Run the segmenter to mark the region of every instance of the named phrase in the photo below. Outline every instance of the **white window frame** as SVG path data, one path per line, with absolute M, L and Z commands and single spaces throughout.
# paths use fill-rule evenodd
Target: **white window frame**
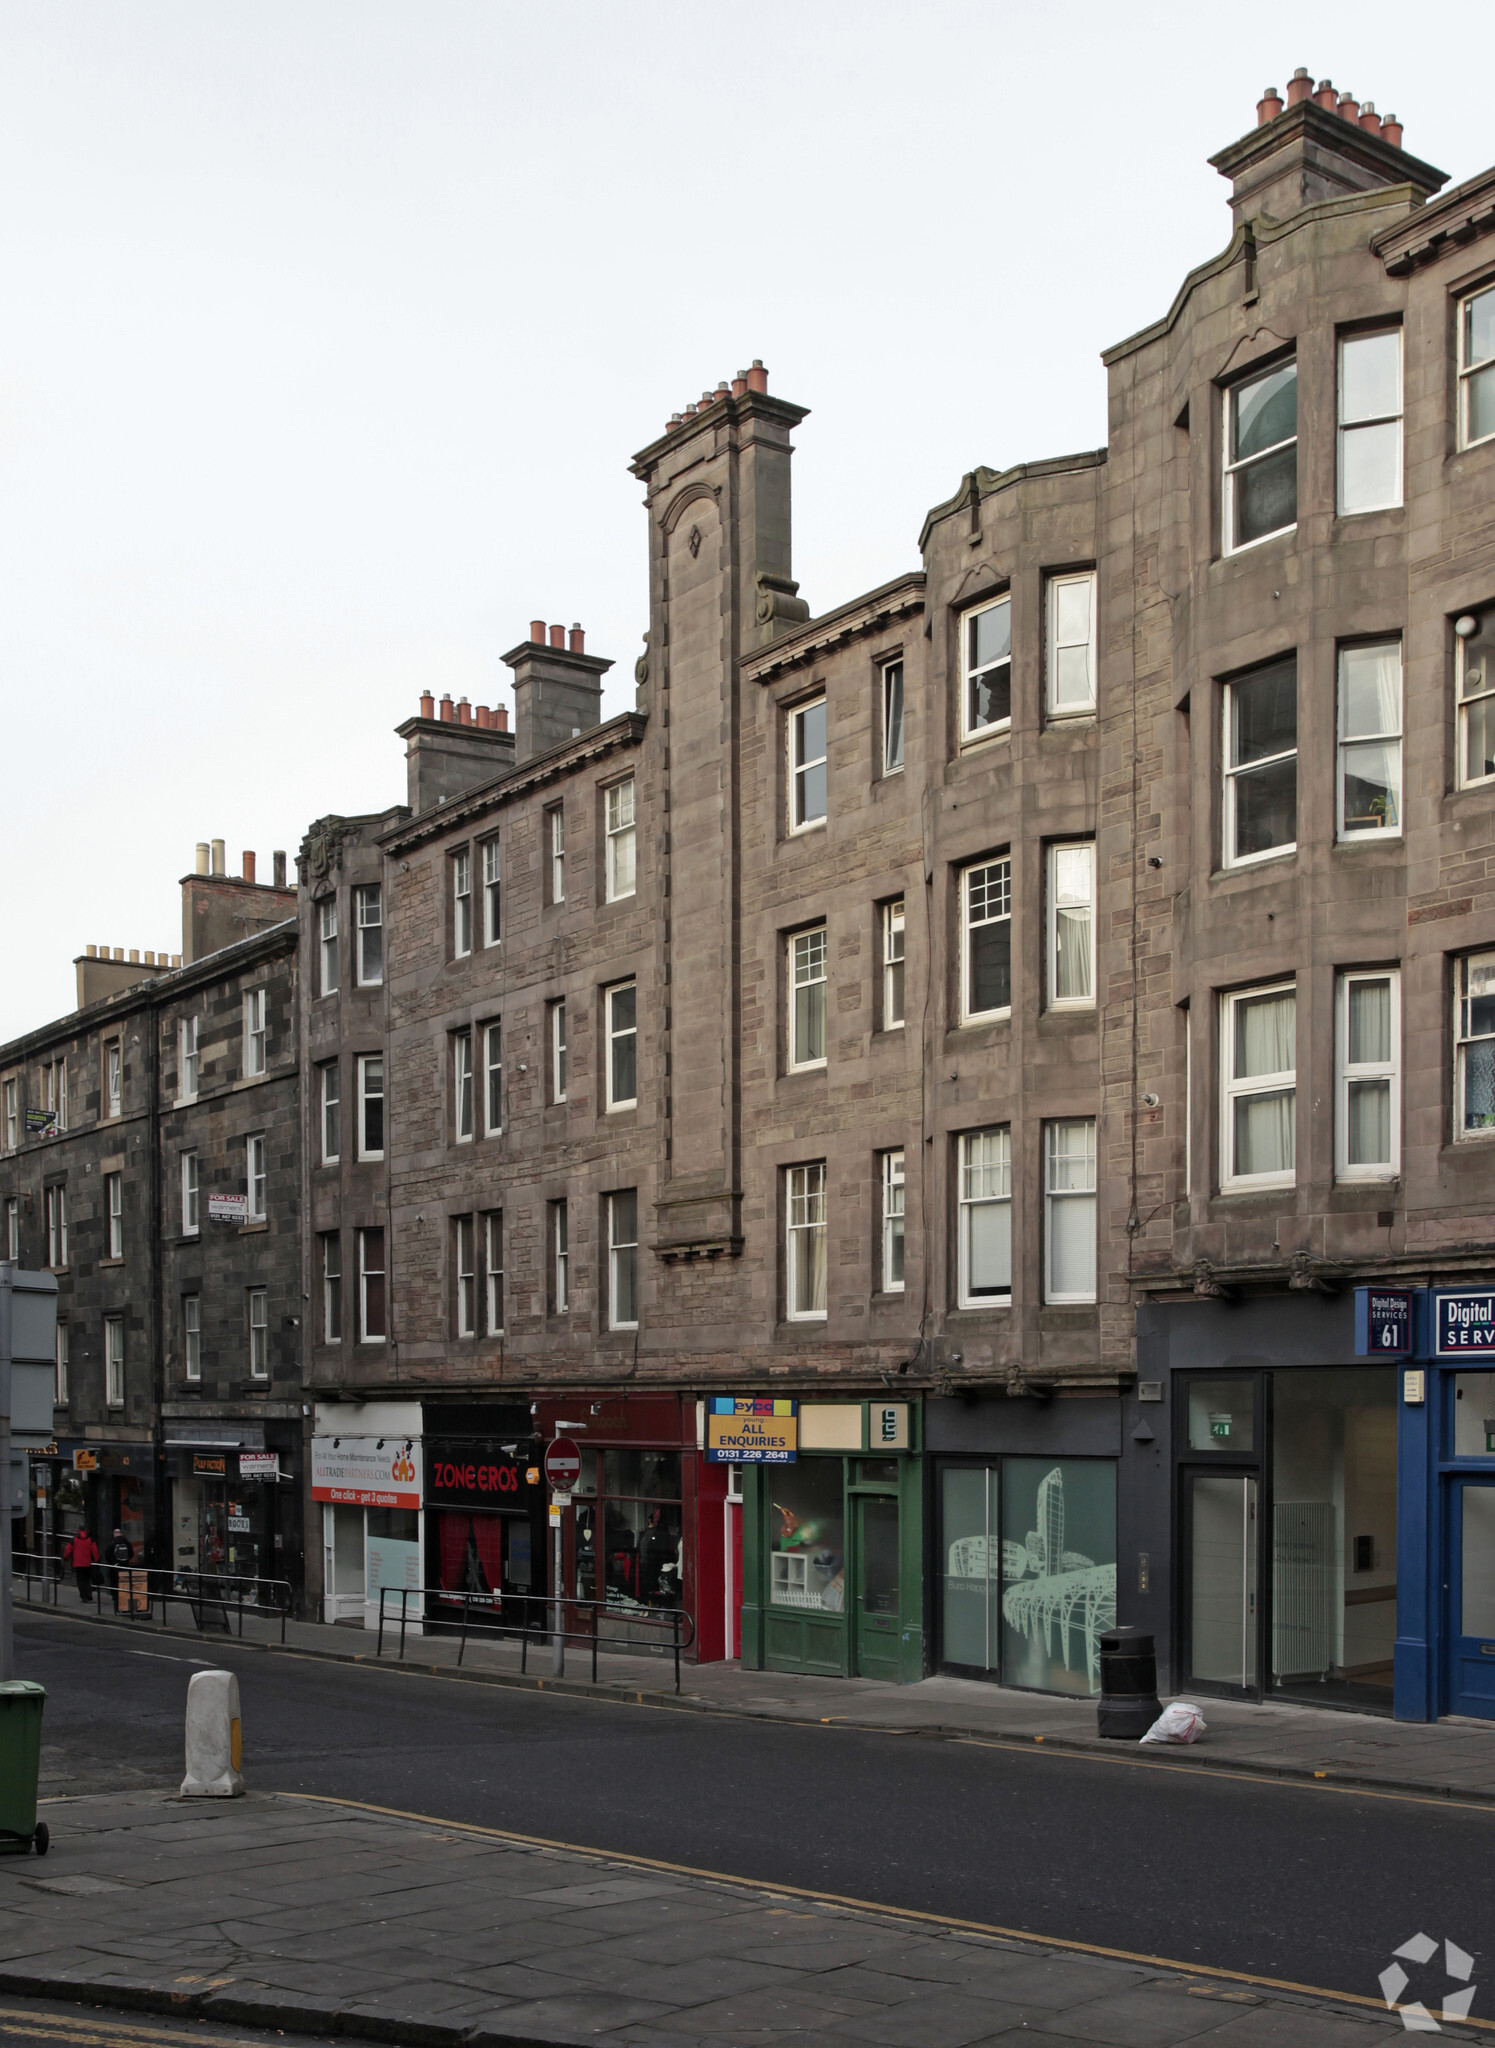
M 1483 1142 L 1495 1136 L 1495 1118 L 1489 1125 L 1467 1128 L 1465 1107 L 1467 1056 L 1469 1046 L 1495 1042 L 1495 1032 L 1472 1034 L 1467 1028 L 1470 972 L 1477 967 L 1495 975 L 1495 952 L 1483 951 L 1459 956 L 1455 964 L 1454 987 L 1454 1034 L 1455 1060 L 1454 1085 L 1454 1138 L 1456 1142 Z
M 70 1326 L 67 1317 L 60 1317 L 55 1324 L 54 1355 L 54 1407 L 66 1406 L 69 1400 Z
M 1404 357 L 1401 327 L 1389 326 L 1342 334 L 1338 338 L 1336 374 L 1336 514 L 1342 517 L 1357 517 L 1372 512 L 1400 507 L 1403 503 L 1404 485 L 1403 469 Z M 1344 416 L 1346 384 L 1345 375 L 1345 351 L 1365 342 L 1384 339 L 1389 336 L 1395 339 L 1397 347 L 1397 407 L 1394 413 L 1373 415 L 1361 420 L 1347 421 Z M 1397 456 L 1394 494 L 1378 504 L 1350 507 L 1345 504 L 1344 485 L 1346 439 L 1349 435 L 1385 426 L 1395 426 Z
M 54 1113 L 53 1135 L 64 1132 L 68 1129 L 67 1112 L 67 1064 L 65 1057 L 44 1063 L 42 1068 L 43 1082 L 43 1108 Z
M 107 1258 L 122 1259 L 124 1254 L 123 1193 L 123 1174 L 119 1170 L 103 1175 L 105 1202 Z
M 45 1201 L 47 1228 L 48 1269 L 54 1271 L 67 1270 L 69 1256 L 66 1187 L 54 1184 L 46 1189 Z
M 900 1147 L 881 1153 L 881 1292 L 903 1294 L 906 1286 L 906 1162 L 904 1149 Z M 894 1275 L 894 1257 L 895 1245 L 898 1253 L 897 1264 L 905 1270 Z
M 1474 440 L 1469 434 L 1469 394 L 1472 378 L 1495 362 L 1495 356 L 1483 358 L 1476 364 L 1468 360 L 1466 335 L 1468 322 L 1468 309 L 1478 300 L 1495 291 L 1495 284 L 1486 284 L 1462 296 L 1458 303 L 1456 312 L 1459 446 L 1465 448 L 1482 445 L 1495 438 L 1495 430 Z
M 1249 550 L 1297 530 L 1296 491 L 1293 522 L 1237 544 L 1233 539 L 1236 508 L 1236 478 L 1291 446 L 1296 450 L 1300 435 L 1300 421 L 1293 435 L 1258 451 L 1238 462 L 1232 459 L 1232 428 L 1240 398 L 1258 384 L 1292 366 L 1296 377 L 1298 367 L 1296 354 L 1276 360 L 1227 387 L 1222 408 L 1223 443 L 1222 454 L 1222 555 L 1229 557 Z
M 488 949 L 502 942 L 502 872 L 500 840 L 496 836 L 482 842 L 483 880 L 483 946 Z
M 356 980 L 359 987 L 381 986 L 385 977 L 382 883 L 354 885 L 355 927 L 357 934 Z M 371 953 L 377 953 L 377 959 L 371 963 L 375 971 L 369 972 Z
M 606 861 L 606 899 L 609 903 L 626 899 L 636 895 L 637 880 L 636 791 L 635 778 L 631 775 L 608 786 L 605 791 Z
M 356 1135 L 356 1156 L 359 1161 L 383 1160 L 388 1138 L 386 1123 L 387 1111 L 384 1055 L 380 1054 L 358 1055 L 357 1070 L 358 1094 L 358 1123 Z M 375 1099 L 380 1103 L 381 1143 L 377 1149 L 368 1146 L 368 1104 Z M 369 1085 L 369 1067 L 378 1067 L 378 1088 L 372 1090 Z
M 1046 853 L 1047 1005 L 1052 1010 L 1093 1010 L 1096 1006 L 1097 945 L 1096 850 L 1094 841 L 1052 843 Z M 1061 910 L 1073 911 L 1081 908 L 1088 909 L 1087 979 L 1089 992 L 1079 996 L 1059 996 L 1059 916 Z M 1060 903 L 1059 877 L 1063 856 L 1073 856 L 1084 854 L 1088 871 L 1088 895 L 1084 903 Z
M 547 814 L 549 821 L 549 846 L 551 901 L 553 905 L 563 904 L 566 899 L 565 876 L 565 834 L 563 805 L 558 804 L 551 807 Z
M 1222 867 L 1230 869 L 1244 868 L 1297 854 L 1297 838 L 1254 853 L 1240 854 L 1236 851 L 1237 821 L 1235 784 L 1237 777 L 1253 773 L 1291 758 L 1294 764 L 1296 798 L 1297 767 L 1300 752 L 1297 711 L 1297 665 L 1295 659 L 1295 719 L 1293 748 L 1246 763 L 1232 765 L 1234 725 L 1237 687 L 1254 679 L 1261 669 L 1250 671 L 1223 683 L 1222 726 L 1222 768 L 1223 780 Z M 1275 661 L 1261 667 L 1276 666 Z
M 322 1298 L 322 1340 L 324 1344 L 340 1343 L 342 1339 L 342 1292 L 341 1237 L 339 1231 L 319 1233 Z
M 452 1033 L 452 1097 L 453 1131 L 455 1142 L 461 1144 L 473 1142 L 475 1127 L 473 1041 L 471 1028 L 464 1028 Z
M 267 1028 L 267 989 L 262 986 L 245 992 L 243 999 L 243 1049 L 242 1070 L 244 1078 L 254 1078 L 264 1075 L 267 1070 L 268 1033 Z
M 490 1336 L 501 1336 L 504 1328 L 503 1210 L 496 1210 L 485 1213 L 485 1267 L 486 1333 Z
M 248 1357 L 249 1375 L 252 1380 L 261 1382 L 270 1380 L 268 1301 L 268 1290 L 263 1287 L 252 1287 L 247 1290 Z
M 1011 927 L 1012 917 L 1012 864 L 1010 856 L 1002 855 L 970 864 L 960 872 L 960 967 L 961 1023 L 967 1024 L 1005 1019 L 1011 1016 L 1010 994 L 1012 975 Z M 971 955 L 974 930 L 1006 922 L 1009 934 L 1009 1003 L 979 1012 L 971 1008 Z M 990 916 L 982 916 L 978 927 L 972 919 L 972 889 L 975 877 L 998 869 L 1004 871 L 1001 879 L 986 886 L 1005 893 L 1006 909 Z
M 454 1216 L 453 1247 L 455 1290 L 455 1311 L 456 1331 L 458 1338 L 471 1338 L 477 1335 L 476 1223 L 473 1213 Z
M 1094 570 L 1049 575 L 1046 590 L 1046 715 L 1051 723 L 1094 715 L 1097 709 L 1098 651 L 1097 616 L 1097 576 Z M 1079 647 L 1085 650 L 1087 693 L 1083 701 L 1061 703 L 1058 698 L 1060 654 Z M 1067 638 L 1061 642 L 1059 616 L 1062 592 L 1083 587 L 1087 595 L 1087 630 L 1083 640 Z
M 906 900 L 901 897 L 883 904 L 881 918 L 883 991 L 882 1026 L 883 1030 L 903 1030 L 906 1022 Z
M 5 1212 L 6 1257 L 14 1263 L 20 1263 L 20 1207 L 19 1198 L 13 1196 L 6 1199 Z
M 788 1065 L 791 1072 L 815 1071 L 826 1067 L 828 1044 L 828 926 L 822 922 L 803 931 L 791 934 L 787 942 L 787 975 L 789 995 L 788 1035 Z M 820 991 L 821 1052 L 802 1057 L 798 994 L 801 989 L 812 990 L 818 987 Z
M 319 922 L 319 950 L 320 996 L 327 997 L 338 992 L 338 910 L 336 893 L 320 900 L 318 908 Z
M 369 1226 L 357 1230 L 359 1292 L 358 1315 L 358 1342 L 370 1344 L 386 1342 L 388 1337 L 389 1309 L 388 1264 L 388 1239 L 386 1229 L 381 1226 Z M 378 1279 L 382 1286 L 384 1331 L 371 1334 L 369 1326 L 369 1279 Z M 369 1241 L 375 1234 L 381 1238 L 381 1264 L 377 1269 L 369 1266 L 367 1256 Z
M 1400 1171 L 1401 1058 L 1400 973 L 1397 969 L 1345 970 L 1336 977 L 1336 1180 L 1354 1183 L 1396 1180 Z M 1389 1082 L 1390 1159 L 1385 1162 L 1351 1165 L 1348 1159 L 1350 1087 L 1354 1082 Z M 1351 990 L 1359 983 L 1389 983 L 1390 1056 L 1386 1061 L 1349 1063 L 1349 1018 Z
M 104 1078 L 105 1116 L 109 1119 L 117 1119 L 122 1113 L 122 1088 L 123 1048 L 121 1038 L 112 1038 L 105 1041 L 104 1050 L 105 1073 Z
M 182 1296 L 183 1324 L 183 1375 L 186 1381 L 194 1384 L 201 1381 L 201 1294 L 194 1292 Z
M 1012 1297 L 1012 1173 L 1010 1125 L 988 1127 L 959 1135 L 957 1151 L 957 1304 L 960 1309 L 982 1310 L 1010 1308 Z M 1007 1214 L 1008 1283 L 1005 1289 L 974 1291 L 971 1276 L 971 1237 L 975 1209 L 1004 1206 Z
M 470 848 L 460 848 L 450 856 L 451 866 L 453 917 L 453 957 L 467 957 L 473 951 L 473 915 L 471 853 Z
M 320 1084 L 319 1101 L 321 1165 L 327 1166 L 339 1163 L 341 1148 L 341 1118 L 340 1061 L 335 1059 L 319 1064 Z
M 610 986 L 605 992 L 606 1054 L 605 1062 L 606 1112 L 636 1108 L 638 1060 L 637 987 L 636 978 Z M 622 1097 L 614 1092 L 617 1053 L 623 1040 L 630 1038 L 633 1042 L 634 1093 Z M 625 993 L 631 994 L 634 1001 L 634 1018 L 631 1025 L 618 1026 L 615 1011 L 616 1000 Z
M 19 1082 L 16 1077 L 6 1078 L 4 1085 L 4 1120 L 5 1148 L 8 1153 L 18 1149 L 20 1124 L 19 1105 Z
M 1476 615 L 1476 632 L 1468 638 L 1456 634 L 1455 682 L 1457 715 L 1456 724 L 1456 780 L 1459 788 L 1488 788 L 1495 779 L 1495 773 L 1470 777 L 1467 772 L 1468 746 L 1468 711 L 1475 704 L 1490 705 L 1495 697 L 1495 614 L 1487 610 Z M 1482 632 L 1490 637 L 1488 650 L 1481 654 L 1478 685 L 1473 693 L 1466 695 L 1471 639 L 1480 637 Z
M 883 663 L 880 671 L 882 723 L 882 774 L 886 776 L 902 773 L 905 765 L 907 705 L 904 662 L 901 655 Z M 896 730 L 896 759 L 893 758 L 893 741 Z
M 568 1202 L 563 1199 L 551 1203 L 550 1234 L 551 1238 L 554 1315 L 559 1316 L 570 1314 L 570 1283 L 569 1214 Z
M 486 1137 L 500 1137 L 503 1127 L 503 1087 L 502 1022 L 498 1019 L 483 1026 L 484 1062 L 484 1092 L 485 1114 L 484 1132 Z
M 105 1387 L 108 1408 L 122 1408 L 125 1404 L 125 1332 L 123 1316 L 113 1315 L 104 1317 Z
M 1097 1223 L 1097 1123 L 1094 1117 L 1052 1119 L 1044 1124 L 1044 1301 L 1051 1305 L 1079 1305 L 1095 1303 L 1097 1296 L 1098 1262 Z M 1053 1268 L 1056 1233 L 1055 1225 L 1058 1205 L 1088 1205 L 1092 1232 L 1092 1281 L 1089 1289 L 1063 1290 L 1056 1286 Z M 1083 1129 L 1088 1133 L 1089 1187 L 1061 1187 L 1056 1184 L 1056 1169 L 1060 1160 L 1060 1134 Z
M 200 1074 L 199 1017 L 193 1016 L 179 1020 L 179 1102 L 190 1102 L 196 1099 L 199 1089 Z
M 826 1161 L 820 1160 L 789 1168 L 785 1175 L 785 1228 L 786 1232 L 785 1319 L 794 1322 L 825 1322 L 828 1314 L 829 1264 L 827 1176 Z M 821 1268 L 825 1281 L 827 1305 L 803 1310 L 794 1306 L 799 1289 L 800 1262 L 809 1255 L 807 1248 L 817 1230 L 824 1240 Z
M 245 1142 L 246 1172 L 246 1221 L 250 1223 L 265 1222 L 267 1218 L 268 1144 L 266 1133 L 254 1133 L 247 1136 Z
M 181 1234 L 185 1237 L 197 1237 L 200 1233 L 200 1188 L 199 1155 L 196 1149 L 183 1150 L 180 1156 L 181 1204 Z
M 566 1103 L 568 1078 L 567 1065 L 566 998 L 557 998 L 550 1004 L 551 1016 L 550 1044 L 551 1060 L 551 1100 L 553 1104 Z
M 824 692 L 787 709 L 785 721 L 785 736 L 789 837 L 826 828 L 829 807 L 828 764 L 829 735 L 827 698 Z M 804 754 L 805 721 L 817 709 L 822 712 L 825 726 L 824 752 L 817 755 Z M 810 814 L 807 807 L 807 780 L 817 768 L 823 771 L 825 786 L 825 807 L 818 813 Z
M 1400 640 L 1390 638 L 1373 642 L 1357 642 L 1337 649 L 1336 837 L 1339 843 L 1350 845 L 1402 837 L 1405 806 L 1405 763 L 1403 745 L 1405 689 Z M 1361 744 L 1381 744 L 1395 748 L 1398 773 L 1396 795 L 1398 814 L 1395 823 L 1364 829 L 1347 830 L 1345 812 L 1346 752 Z M 1397 655 L 1397 720 L 1393 732 L 1351 735 L 1345 732 L 1347 694 L 1345 686 L 1346 661 L 1361 652 L 1379 652 L 1393 647 Z
M 1296 1118 L 1297 1070 L 1238 1079 L 1233 1075 L 1236 1007 L 1250 1000 L 1286 995 L 1294 997 L 1295 1045 L 1296 1049 L 1296 982 L 1290 979 L 1222 993 L 1220 1003 L 1220 1070 L 1221 1074 L 1220 1183 L 1222 1192 L 1246 1192 L 1296 1186 Z M 1235 1103 L 1238 1097 L 1276 1094 L 1290 1091 L 1293 1099 L 1294 1167 L 1290 1172 L 1239 1174 L 1234 1169 Z
M 1011 593 L 1007 592 L 962 614 L 959 620 L 959 668 L 961 677 L 960 738 L 962 747 L 1009 735 L 1011 730 L 1012 674 L 1011 629 Z M 974 623 L 978 618 L 999 609 L 1006 609 L 1009 621 L 1007 656 L 978 665 L 974 664 L 972 644 Z M 981 678 L 1004 667 L 1008 670 L 1008 714 L 978 725 L 972 723 L 973 687 Z
M 609 1328 L 613 1330 L 633 1330 L 638 1328 L 639 1253 L 637 1189 L 613 1192 L 607 1196 L 607 1216 L 609 1259 L 609 1285 L 608 1306 Z M 619 1305 L 623 1297 L 622 1273 L 625 1264 L 631 1265 L 632 1275 L 628 1290 L 633 1296 L 634 1315 L 630 1319 L 620 1314 Z M 620 1226 L 626 1222 L 619 1206 L 631 1200 L 633 1208 L 632 1237 L 619 1235 Z

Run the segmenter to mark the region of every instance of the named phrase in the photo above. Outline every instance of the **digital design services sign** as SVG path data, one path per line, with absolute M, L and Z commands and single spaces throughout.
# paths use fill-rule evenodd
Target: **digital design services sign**
M 706 1462 L 769 1465 L 797 1462 L 798 1403 L 788 1399 L 713 1397 L 707 1401 L 705 1453 Z
M 1406 1355 L 1412 1348 L 1412 1292 L 1406 1289 L 1362 1287 L 1355 1290 L 1356 1353 L 1362 1357 Z
M 1438 1357 L 1484 1355 L 1495 1361 L 1495 1288 L 1441 1292 L 1435 1296 L 1435 1350 Z

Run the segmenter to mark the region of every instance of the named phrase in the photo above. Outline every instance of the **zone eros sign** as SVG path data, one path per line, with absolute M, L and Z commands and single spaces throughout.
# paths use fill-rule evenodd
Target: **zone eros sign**
M 428 1476 L 427 1497 L 430 1502 L 457 1505 L 496 1505 L 501 1499 L 518 1495 L 523 1489 L 523 1471 L 517 1464 L 459 1454 L 447 1455 L 428 1445 Z

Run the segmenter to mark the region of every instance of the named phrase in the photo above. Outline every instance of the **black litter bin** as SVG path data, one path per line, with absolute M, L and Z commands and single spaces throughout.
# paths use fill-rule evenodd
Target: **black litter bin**
M 1157 1689 L 1155 1644 L 1153 1635 L 1130 1627 L 1118 1627 L 1100 1636 L 1101 1693 L 1098 1703 L 1098 1733 L 1105 1738 L 1137 1741 L 1144 1736 L 1162 1711 Z

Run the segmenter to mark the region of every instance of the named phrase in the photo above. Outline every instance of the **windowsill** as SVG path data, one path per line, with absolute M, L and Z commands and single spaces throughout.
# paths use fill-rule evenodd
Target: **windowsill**
M 885 1288 L 875 1291 L 872 1297 L 872 1304 L 874 1311 L 880 1308 L 887 1310 L 902 1305 L 907 1299 L 907 1288 Z
M 788 827 L 786 833 L 786 843 L 804 839 L 827 829 L 829 816 L 813 820 L 801 825 Z
M 1041 1018 L 1056 1020 L 1093 1019 L 1097 1014 L 1097 1006 L 1094 1000 L 1066 1002 L 1050 1002 L 1040 1013 Z
M 1242 875 L 1248 875 L 1264 868 L 1296 858 L 1299 846 L 1295 842 L 1290 846 L 1272 849 L 1268 852 L 1241 860 L 1223 863 L 1219 869 L 1215 870 L 1210 879 L 1216 881 Z
M 1010 1023 L 1012 1015 L 1011 1006 L 988 1012 L 961 1017 L 955 1029 L 964 1030 L 989 1026 L 1004 1023 Z
M 818 1061 L 786 1067 L 783 1079 L 794 1079 L 826 1073 L 829 1063 L 823 1059 Z
M 1334 850 L 1338 851 L 1365 846 L 1387 844 L 1402 844 L 1404 835 L 1400 827 L 1392 829 L 1370 828 L 1348 834 L 1342 830 L 1335 835 Z
M 997 741 L 1010 740 L 1012 730 L 1010 720 L 1005 723 L 962 736 L 959 743 L 959 750 L 963 754 Z
M 949 1312 L 953 1315 L 971 1317 L 987 1315 L 995 1313 L 1006 1314 L 1012 1310 L 1012 1298 L 1010 1293 L 1003 1296 L 996 1296 L 978 1301 L 959 1302 L 954 1310 Z
M 97 1263 L 97 1270 L 102 1271 L 115 1268 L 122 1268 L 126 1262 L 122 1254 L 117 1256 L 101 1257 Z
M 340 1154 L 321 1159 L 313 1171 L 320 1171 L 333 1169 L 340 1166 Z
M 1092 704 L 1083 710 L 1069 711 L 1048 710 L 1045 714 L 1043 731 L 1058 731 L 1080 727 L 1094 726 L 1098 718 L 1098 707 Z
M 1222 554 L 1218 559 L 1223 562 L 1232 561 L 1251 553 L 1273 541 L 1289 538 L 1296 534 L 1298 523 L 1295 519 L 1293 524 L 1232 548 L 1222 548 Z
M 1342 522 L 1375 517 L 1389 513 L 1403 513 L 1405 509 L 1404 499 L 1378 506 L 1350 509 L 1337 506 L 1334 515 L 1336 526 Z
M 637 1097 L 625 1101 L 609 1104 L 604 1113 L 609 1117 L 635 1114 L 637 1110 Z
M 190 1095 L 179 1096 L 173 1100 L 170 1106 L 174 1109 L 180 1109 L 196 1105 L 199 1097 L 197 1092 Z
M 354 985 L 353 993 L 362 993 L 375 990 L 382 989 L 384 985 L 383 978 L 376 981 L 359 982 Z
M 1347 1170 L 1336 1170 L 1333 1187 L 1336 1192 L 1350 1193 L 1376 1191 L 1382 1191 L 1397 1184 L 1400 1179 L 1400 1169 L 1396 1166 L 1388 1166 L 1374 1173 L 1366 1171 L 1358 1173 Z
M 183 1230 L 176 1240 L 177 1245 L 198 1244 L 201 1240 L 201 1229 Z
M 356 1348 L 365 1349 L 382 1349 L 387 1343 L 387 1338 L 381 1336 L 375 1337 L 366 1336 L 355 1340 Z
M 377 1153 L 365 1153 L 358 1155 L 356 1163 L 360 1165 L 383 1163 L 385 1156 L 382 1151 Z
M 1097 1306 L 1096 1296 L 1092 1295 L 1087 1297 L 1068 1297 L 1046 1298 L 1040 1305 L 1041 1311 L 1054 1311 L 1070 1313 L 1094 1310 Z
M 637 902 L 637 888 L 616 896 L 606 896 L 599 908 L 605 909 Z
M 1441 1152 L 1458 1151 L 1466 1147 L 1479 1147 L 1495 1140 L 1495 1126 L 1482 1130 L 1476 1129 L 1455 1132 L 1450 1144 L 1440 1147 Z
M 608 1336 L 612 1335 L 625 1336 L 635 1334 L 640 1326 L 636 1323 L 628 1323 L 626 1324 L 610 1324 L 603 1335 Z
M 1215 1198 L 1230 1200 L 1259 1195 L 1270 1195 L 1294 1191 L 1296 1187 L 1295 1177 L 1266 1177 L 1244 1181 L 1236 1181 L 1220 1185 Z
M 246 1220 L 244 1224 L 239 1226 L 238 1235 L 252 1234 L 269 1231 L 269 1218 L 255 1218 Z

